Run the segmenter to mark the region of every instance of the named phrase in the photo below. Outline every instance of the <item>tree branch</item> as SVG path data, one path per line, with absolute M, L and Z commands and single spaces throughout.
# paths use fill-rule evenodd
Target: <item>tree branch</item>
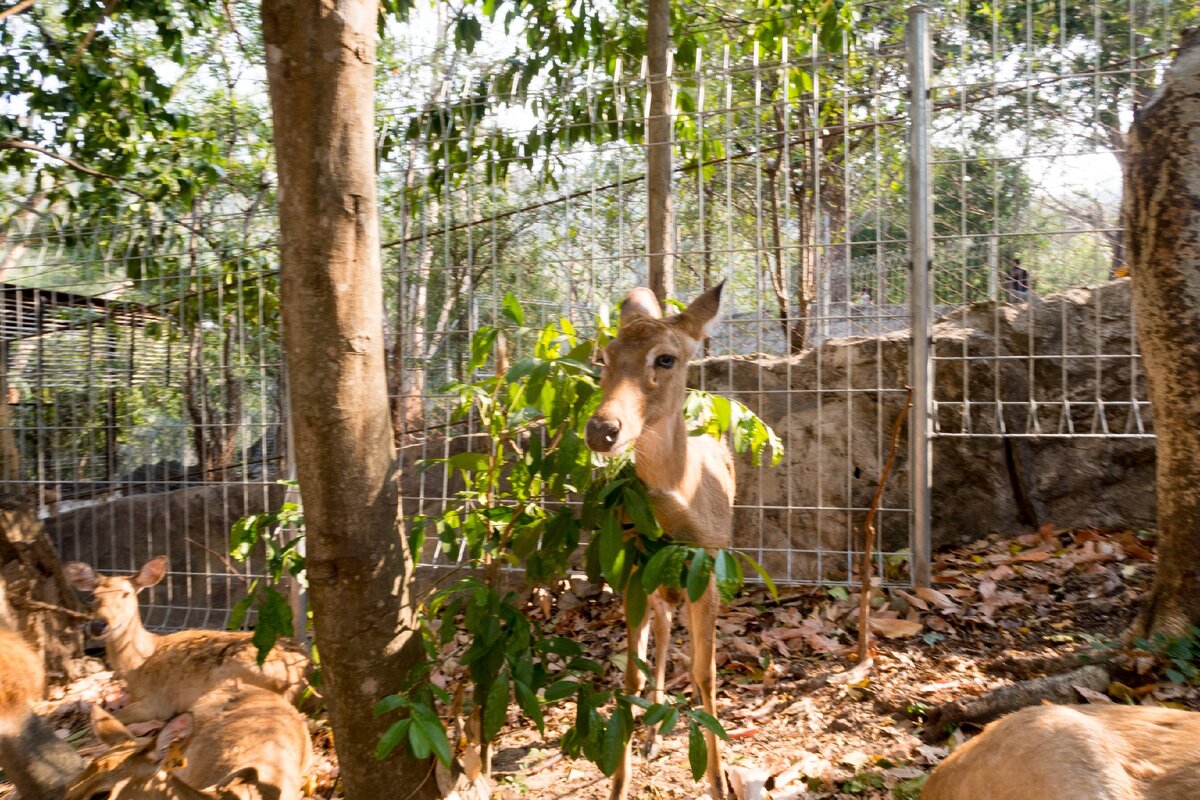
M 32 6 L 37 0 L 23 0 L 10 7 L 0 10 L 0 22 L 10 16 L 18 14 Z

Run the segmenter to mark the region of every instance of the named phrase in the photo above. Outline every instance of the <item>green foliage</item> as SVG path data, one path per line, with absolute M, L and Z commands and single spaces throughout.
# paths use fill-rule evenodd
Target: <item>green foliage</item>
M 1150 638 L 1140 637 L 1133 639 L 1132 644 L 1135 649 L 1151 656 L 1157 661 L 1166 678 L 1177 684 L 1200 684 L 1200 627 L 1192 626 L 1186 636 L 1169 637 L 1161 633 L 1155 633 Z
M 271 649 L 280 637 L 294 636 L 291 607 L 286 596 L 276 588 L 289 576 L 305 584 L 305 562 L 300 547 L 304 537 L 302 533 L 280 543 L 275 531 L 298 531 L 303 529 L 303 516 L 298 504 L 285 501 L 279 510 L 241 517 L 231 528 L 230 553 L 236 561 L 245 562 L 259 543 L 266 549 L 265 578 L 257 578 L 250 584 L 246 596 L 238 601 L 230 615 L 229 629 L 240 629 L 252 609 L 256 614 L 253 641 L 257 648 L 258 664 L 262 665 Z
M 577 642 L 544 633 L 524 612 L 519 594 L 498 589 L 498 570 L 503 567 L 522 567 L 529 584 L 547 584 L 567 574 L 585 531 L 592 531 L 586 554 L 589 576 L 605 578 L 625 599 L 632 617 L 639 621 L 645 613 L 648 594 L 661 586 L 685 588 L 694 600 L 707 590 L 712 577 L 727 600 L 742 586 L 744 561 L 763 573 L 746 555 L 722 550 L 715 553 L 666 539 L 652 512 L 648 493 L 628 460 L 596 461 L 584 441 L 584 426 L 601 398 L 592 354 L 614 334 L 603 319 L 596 339 L 584 339 L 565 318 L 536 329 L 527 326 L 527 313 L 511 292 L 501 301 L 501 325 L 480 327 L 470 341 L 468 366 L 479 378 L 451 384 L 444 390 L 458 398 L 454 420 L 468 420 L 487 437 L 483 448 L 423 462 L 423 469 L 438 463 L 460 476 L 463 487 L 444 513 L 413 518 L 409 537 L 414 552 L 419 552 L 426 538 L 433 536 L 450 552 L 465 551 L 472 574 L 432 593 L 423 616 L 429 663 L 435 663 L 439 652 L 463 633 L 470 644 L 458 660 L 470 677 L 471 696 L 451 700 L 428 682 L 429 667 L 418 670 L 378 711 L 408 714 L 394 723 L 378 752 L 381 757 L 404 745 L 418 755 L 411 719 L 418 702 L 432 707 L 435 698 L 476 719 L 485 743 L 498 736 L 512 700 L 541 731 L 544 705 L 573 698 L 577 705 L 576 722 L 564 736 L 563 750 L 573 756 L 584 755 L 611 776 L 637 724 L 632 706 L 648 710 L 640 722 L 670 729 L 681 719 L 688 720 L 691 758 L 702 768 L 708 757 L 701 727 L 725 735 L 715 719 L 675 698 L 657 706 L 597 688 L 604 667 L 584 657 Z M 735 446 L 759 463 L 768 445 L 776 462 L 782 455 L 780 439 L 742 404 L 698 392 L 688 400 L 687 416 L 694 436 L 732 432 Z M 500 351 L 508 341 L 531 343 L 532 353 L 499 372 L 487 373 L 487 365 L 508 362 Z M 567 500 L 582 495 L 583 509 L 577 516 Z

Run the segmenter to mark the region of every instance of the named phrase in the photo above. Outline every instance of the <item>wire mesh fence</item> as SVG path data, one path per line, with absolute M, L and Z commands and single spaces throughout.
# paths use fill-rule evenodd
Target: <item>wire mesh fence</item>
M 726 317 L 692 374 L 693 385 L 740 399 L 778 431 L 788 454 L 775 469 L 739 464 L 735 540 L 783 583 L 847 583 L 854 575 L 862 523 L 891 444 L 888 435 L 911 382 L 908 84 L 902 4 L 864 5 L 856 37 L 831 53 L 813 41 L 768 40 L 743 27 L 671 74 L 675 296 L 684 301 L 726 278 Z M 933 532 L 940 541 L 1037 520 L 1037 483 L 1063 473 L 1013 444 L 1092 440 L 1106 447 L 1153 447 L 1128 299 L 1119 216 L 1121 132 L 1169 56 L 1172 35 L 1195 11 L 1172 3 L 1094 2 L 1082 6 L 1030 0 L 1016 5 L 948 4 L 930 11 L 933 300 L 933 370 L 932 430 L 935 439 Z M 166 551 L 179 578 L 154 597 L 152 625 L 222 625 L 259 562 L 228 563 L 228 529 L 236 517 L 280 502 L 284 428 L 276 287 L 277 253 L 271 205 L 261 197 L 240 206 L 216 198 L 175 219 L 143 219 L 134 208 L 112 220 L 16 214 L 2 243 L 7 407 L 20 466 L 4 474 L 5 488 L 31 493 L 65 557 L 93 561 L 99 569 L 132 570 L 145 555 Z M 417 465 L 473 446 L 471 420 L 455 421 L 443 384 L 466 378 L 471 333 L 496 319 L 507 291 L 520 297 L 532 326 L 564 317 L 588 333 L 600 309 L 647 280 L 646 67 L 638 61 L 565 70 L 556 84 L 502 85 L 482 69 L 418 46 L 407 71 L 385 80 L 377 126 L 389 373 L 406 514 L 435 512 L 456 496 L 454 475 Z M 891 583 L 911 580 L 914 521 L 906 437 L 877 521 L 883 540 L 876 567 Z M 421 561 L 432 567 L 454 563 L 459 556 L 431 542 Z M 974 506 L 981 493 L 1006 495 L 987 512 Z M 1021 490 L 1021 458 L 1040 472 Z

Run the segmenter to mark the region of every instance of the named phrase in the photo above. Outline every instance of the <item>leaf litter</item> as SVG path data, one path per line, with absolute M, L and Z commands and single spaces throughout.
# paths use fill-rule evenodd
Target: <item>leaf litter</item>
M 752 588 L 723 611 L 718 621 L 719 717 L 732 738 L 723 745 L 734 797 L 740 800 L 817 800 L 830 799 L 916 800 L 925 775 L 976 729 L 923 731 L 925 714 L 933 707 L 1041 675 L 1092 651 L 1096 643 L 1116 640 L 1132 619 L 1153 575 L 1153 545 L 1131 530 L 1058 529 L 1046 524 L 1039 531 L 1008 538 L 995 535 L 939 551 L 933 566 L 934 588 L 872 588 L 870 624 L 876 635 L 870 670 L 842 684 L 828 676 L 850 670 L 859 596 L 855 590 L 802 587 L 783 588 L 778 602 Z M 574 718 L 570 703 L 547 708 L 545 738 L 513 708 L 493 752 L 494 799 L 604 800 L 610 784 L 591 763 L 557 757 L 558 739 Z M 619 683 L 626 639 L 620 605 L 610 592 L 576 579 L 530 601 L 530 613 L 559 634 L 578 639 L 593 660 L 608 665 L 609 680 Z M 1200 692 L 1191 684 L 1156 678 L 1160 665 L 1151 654 L 1131 652 L 1106 693 L 1079 687 L 1079 702 L 1140 702 L 1200 709 Z M 112 701 L 121 685 L 96 663 L 89 673 L 39 706 L 56 730 L 90 756 L 98 748 L 87 727 L 88 703 Z M 667 735 L 649 764 L 635 749 L 632 798 L 688 798 L 706 797 L 706 785 L 690 780 L 685 731 Z M 310 723 L 318 756 L 311 781 L 314 800 L 342 796 L 327 719 Z M 677 613 L 671 639 L 667 691 L 689 694 L 686 632 Z M 441 686 L 455 687 L 462 679 L 454 655 L 468 644 L 454 641 L 434 677 Z M 0 799 L 13 795 L 12 786 L 0 780 Z

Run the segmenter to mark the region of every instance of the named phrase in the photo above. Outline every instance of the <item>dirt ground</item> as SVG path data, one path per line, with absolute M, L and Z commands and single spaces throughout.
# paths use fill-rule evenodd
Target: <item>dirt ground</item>
M 787 589 L 776 602 L 761 589 L 748 590 L 719 619 L 720 719 L 729 734 L 725 754 L 739 797 L 915 799 L 926 774 L 977 727 L 926 726 L 928 713 L 943 703 L 1075 665 L 1123 633 L 1153 575 L 1153 544 L 1143 532 L 1056 529 L 1045 525 L 1041 531 L 1012 538 L 993 537 L 938 553 L 933 591 L 877 590 L 874 599 L 875 665 L 866 679 L 854 684 L 831 684 L 826 677 L 850 668 L 858 595 L 841 589 Z M 494 797 L 595 800 L 607 797 L 608 782 L 591 763 L 561 757 L 558 739 L 574 717 L 570 703 L 547 710 L 545 738 L 513 709 L 494 752 Z M 609 593 L 577 581 L 532 610 L 561 634 L 579 639 L 591 658 L 611 665 L 612 680 L 620 681 L 624 635 L 619 606 Z M 1079 689 L 1079 702 L 1141 702 L 1200 709 L 1200 691 L 1159 676 L 1164 666 L 1148 654 L 1126 651 L 1107 693 Z M 705 797 L 705 784 L 693 782 L 688 769 L 686 730 L 681 726 L 667 738 L 652 762 L 635 756 L 632 796 L 645 799 Z M 87 724 L 87 704 L 115 696 L 120 686 L 101 670 L 59 693 L 39 710 L 87 756 L 98 750 Z M 341 797 L 328 728 L 320 718 L 311 722 L 319 757 L 314 773 L 314 799 Z M 675 624 L 667 690 L 688 693 L 686 632 Z M 12 792 L 0 781 L 0 798 Z

